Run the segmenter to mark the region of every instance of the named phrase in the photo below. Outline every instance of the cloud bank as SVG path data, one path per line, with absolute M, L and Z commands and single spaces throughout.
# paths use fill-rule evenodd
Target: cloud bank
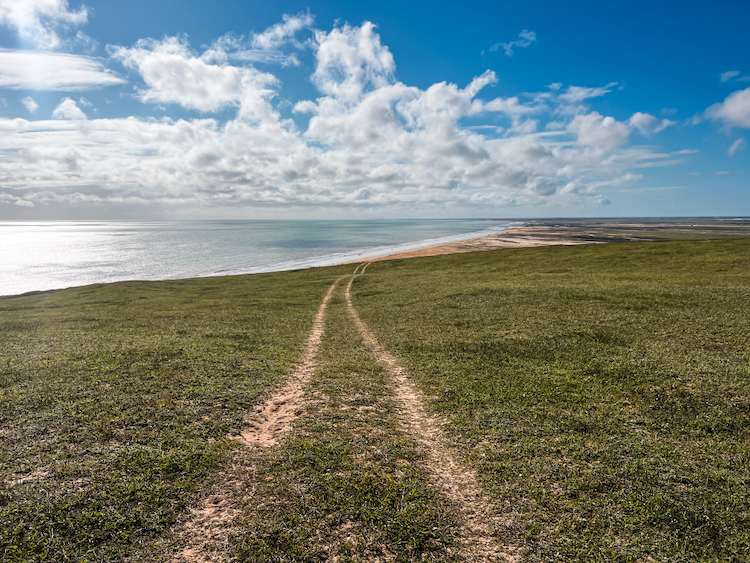
M 15 30 L 20 40 L 31 47 L 42 49 L 57 49 L 64 43 L 57 32 L 62 28 L 71 28 L 85 24 L 88 19 L 88 13 L 85 7 L 78 10 L 71 10 L 68 5 L 68 0 L 0 0 L 0 25 L 5 25 Z
M 100 60 L 86 56 L 55 52 L 0 49 L 0 88 L 19 90 L 63 90 L 68 91 L 89 89 L 123 84 L 124 80 L 113 72 L 105 68 Z
M 638 182 L 644 169 L 674 163 L 680 156 L 632 143 L 633 134 L 651 137 L 674 124 L 640 111 L 623 120 L 596 112 L 587 104 L 616 90 L 617 83 L 589 86 L 554 84 L 545 91 L 505 97 L 494 94 L 500 79 L 489 69 L 463 84 L 441 81 L 422 88 L 399 81 L 395 58 L 371 21 L 357 26 L 339 22 L 328 30 L 315 29 L 313 16 L 299 13 L 248 37 L 225 36 L 199 51 L 184 36 L 140 40 L 130 46 L 109 46 L 110 63 L 123 66 L 117 74 L 92 57 L 46 51 L 0 51 L 0 87 L 46 90 L 73 90 L 122 84 L 127 76 L 132 82 L 131 94 L 143 103 L 181 108 L 189 117 L 153 119 L 141 118 L 89 119 L 81 101 L 62 96 L 49 119 L 0 119 L 0 203 L 21 206 L 123 206 L 206 208 L 266 207 L 293 208 L 390 208 L 412 210 L 471 208 L 486 211 L 573 201 L 607 204 L 607 190 Z M 290 102 L 281 95 L 282 81 L 262 64 L 296 65 L 302 52 L 313 60 L 309 78 L 317 93 L 313 97 Z M 737 100 L 730 97 L 710 114 L 713 118 L 743 122 Z M 85 12 L 70 12 L 65 1 L 53 2 L 59 21 L 72 25 L 85 18 Z M 527 47 L 536 39 L 526 30 L 508 48 Z

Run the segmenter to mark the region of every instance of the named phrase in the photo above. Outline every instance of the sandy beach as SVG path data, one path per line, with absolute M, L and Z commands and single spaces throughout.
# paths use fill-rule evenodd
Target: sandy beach
M 597 241 L 588 241 L 574 238 L 548 227 L 514 227 L 502 232 L 465 240 L 447 243 L 374 257 L 371 261 L 377 261 L 441 255 L 466 252 L 483 251 L 505 248 L 515 248 L 554 245 L 574 245 L 595 243 Z
M 522 226 L 512 227 L 500 232 L 464 240 L 438 244 L 417 249 L 386 254 L 372 257 L 369 261 L 379 261 L 501 249 L 546 246 L 567 246 L 621 242 L 638 242 L 688 239 L 708 239 L 746 237 L 750 234 L 750 223 L 742 220 L 705 220 L 694 222 L 688 219 L 641 222 L 611 220 L 575 220 L 563 222 L 541 221 Z

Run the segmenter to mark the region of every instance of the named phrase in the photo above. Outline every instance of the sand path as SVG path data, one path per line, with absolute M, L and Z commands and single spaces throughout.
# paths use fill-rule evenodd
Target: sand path
M 396 358 L 382 346 L 359 315 L 352 301 L 352 285 L 357 276 L 364 274 L 368 263 L 353 273 L 346 288 L 345 295 L 348 310 L 366 345 L 393 380 L 395 396 L 400 406 L 402 427 L 423 447 L 427 457 L 427 469 L 434 485 L 456 504 L 464 524 L 461 558 L 468 561 L 515 561 L 514 551 L 512 547 L 500 544 L 493 533 L 493 523 L 499 523 L 490 502 L 484 494 L 472 469 L 461 461 L 459 455 L 450 445 L 436 418 L 428 412 L 424 396 L 411 380 Z
M 325 327 L 326 311 L 334 291 L 343 276 L 334 281 L 325 294 L 314 319 L 301 360 L 291 373 L 283 386 L 272 394 L 270 398 L 256 408 L 254 413 L 249 418 L 247 427 L 241 431 L 240 435 L 233 438 L 250 447 L 267 447 L 275 445 L 283 434 L 289 430 L 294 420 L 302 414 L 305 398 L 305 387 L 316 370 L 318 354 Z M 190 511 L 190 518 L 179 527 L 177 534 L 185 547 L 174 557 L 173 561 L 192 563 L 207 563 L 227 559 L 216 552 L 218 547 L 222 547 L 226 539 L 226 531 L 237 514 L 232 498 L 237 487 L 235 483 L 226 482 L 219 485 L 216 492 L 208 497 L 197 507 Z
M 366 271 L 369 264 L 359 264 L 351 275 L 345 291 L 345 296 L 348 312 L 358 328 L 366 346 L 392 379 L 394 395 L 399 405 L 401 425 L 422 447 L 426 455 L 426 467 L 433 485 L 456 504 L 462 521 L 463 529 L 460 557 L 468 561 L 515 561 L 514 548 L 500 544 L 493 530 L 500 521 L 480 486 L 474 471 L 461 460 L 457 452 L 451 446 L 437 419 L 428 412 L 425 399 L 396 358 L 381 345 L 369 328 L 360 317 L 352 301 L 352 286 L 355 279 Z M 255 410 L 246 428 L 235 438 L 251 448 L 274 446 L 302 412 L 305 399 L 305 388 L 317 368 L 317 357 L 325 326 L 326 310 L 337 285 L 342 278 L 338 278 L 328 289 L 317 312 L 300 362 L 291 373 L 285 384 Z M 227 560 L 222 553 L 226 548 L 227 531 L 237 514 L 233 499 L 237 484 L 232 482 L 220 483 L 216 491 L 190 512 L 190 518 L 179 527 L 177 533 L 185 547 L 172 560 L 181 562 L 202 563 Z
M 326 310 L 336 287 L 341 277 L 330 286 L 321 303 L 312 326 L 301 361 L 290 375 L 285 385 L 274 393 L 267 401 L 257 407 L 254 415 L 250 417 L 247 427 L 240 433 L 239 440 L 246 445 L 267 447 L 275 444 L 281 435 L 291 427 L 291 423 L 301 414 L 304 401 L 304 389 L 317 367 L 317 356 L 324 331 Z

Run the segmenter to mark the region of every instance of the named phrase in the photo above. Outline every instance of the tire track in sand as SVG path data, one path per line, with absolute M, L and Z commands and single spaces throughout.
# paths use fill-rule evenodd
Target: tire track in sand
M 255 446 L 266 447 L 274 445 L 278 440 L 290 427 L 292 422 L 301 414 L 304 401 L 304 388 L 309 381 L 317 367 L 317 356 L 324 330 L 326 310 L 336 286 L 342 278 L 338 278 L 329 288 L 322 301 L 316 315 L 300 362 L 289 376 L 285 385 L 274 393 L 267 401 L 257 407 L 254 415 L 250 417 L 247 427 L 241 431 L 238 439 L 247 446 Z
M 336 287 L 344 276 L 334 281 L 324 296 L 314 319 L 301 359 L 287 379 L 284 385 L 273 393 L 266 401 L 259 405 L 248 419 L 248 425 L 234 438 L 249 447 L 263 448 L 275 445 L 284 433 L 289 430 L 294 420 L 302 414 L 305 396 L 305 388 L 318 366 L 317 357 L 325 326 L 326 310 Z M 198 507 L 191 509 L 190 517 L 179 529 L 177 533 L 185 547 L 174 557 L 173 561 L 191 563 L 208 563 L 227 559 L 216 551 L 225 548 L 226 533 L 237 513 L 232 499 L 237 495 L 238 484 L 235 480 L 221 483 L 215 493 L 207 497 Z M 236 462 L 240 467 L 243 462 Z
M 423 448 L 426 454 L 426 467 L 434 485 L 456 504 L 461 516 L 463 527 L 461 557 L 468 561 L 516 561 L 513 547 L 499 544 L 492 532 L 492 523 L 498 521 L 491 504 L 483 492 L 474 471 L 461 461 L 456 451 L 450 445 L 437 420 L 428 412 L 424 396 L 411 380 L 405 370 L 391 353 L 383 347 L 359 315 L 352 301 L 352 286 L 355 279 L 364 273 L 369 263 L 361 269 L 357 268 L 348 282 L 345 293 L 347 308 L 367 347 L 391 377 L 394 383 L 394 394 L 400 407 L 401 424 Z

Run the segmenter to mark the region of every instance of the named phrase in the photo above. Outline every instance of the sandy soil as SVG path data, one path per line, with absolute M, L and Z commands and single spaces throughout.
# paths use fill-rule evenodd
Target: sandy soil
M 592 244 L 600 241 L 580 239 L 572 237 L 548 227 L 514 227 L 500 233 L 455 242 L 440 244 L 419 249 L 406 251 L 369 258 L 368 261 L 377 261 L 440 255 L 467 252 L 491 250 L 502 248 L 532 247 L 536 246 Z
M 351 293 L 353 281 L 367 269 L 367 263 L 361 270 L 357 267 L 348 284 L 344 295 L 350 315 L 357 326 L 367 347 L 391 377 L 394 385 L 394 394 L 400 406 L 401 425 L 423 448 L 427 459 L 426 468 L 434 485 L 454 502 L 463 520 L 463 531 L 461 559 L 467 561 L 515 561 L 514 549 L 497 541 L 496 530 L 505 523 L 498 517 L 480 486 L 475 473 L 469 466 L 462 462 L 459 455 L 450 445 L 437 419 L 428 412 L 425 398 L 393 355 L 382 346 L 361 318 L 353 304 Z
M 750 221 L 740 220 L 674 220 L 639 222 L 622 220 L 582 220 L 538 221 L 529 225 L 510 228 L 502 232 L 456 242 L 435 245 L 420 249 L 387 254 L 367 259 L 370 261 L 377 261 L 499 249 L 559 245 L 571 245 L 690 239 L 709 239 L 745 237 L 750 236 Z
M 239 440 L 246 445 L 267 447 L 275 444 L 280 436 L 290 428 L 292 422 L 301 414 L 304 401 L 304 388 L 310 379 L 317 366 L 317 356 L 324 330 L 325 314 L 333 292 L 339 280 L 336 280 L 328 290 L 321 303 L 313 323 L 313 326 L 307 341 L 301 362 L 290 375 L 285 385 L 274 393 L 266 402 L 258 406 L 255 413 L 248 421 L 248 426 L 240 433 Z

